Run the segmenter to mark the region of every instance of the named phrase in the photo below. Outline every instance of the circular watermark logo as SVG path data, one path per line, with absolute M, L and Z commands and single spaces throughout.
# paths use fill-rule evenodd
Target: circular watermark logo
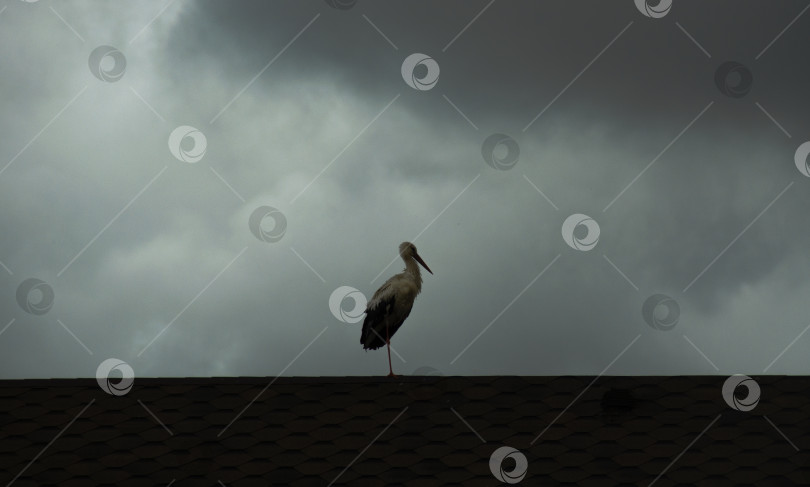
M 497 133 L 486 138 L 482 145 L 481 151 L 483 158 L 488 165 L 498 170 L 507 170 L 512 168 L 517 163 L 520 154 L 520 150 L 516 141 L 508 135 Z
M 335 318 L 345 323 L 356 323 L 363 320 L 367 304 L 366 298 L 362 292 L 357 289 L 350 286 L 340 286 L 331 293 L 329 300 L 329 309 Z M 343 304 L 346 299 L 351 299 L 354 303 L 352 309 L 348 310 L 343 308 Z
M 738 62 L 729 61 L 720 65 L 715 72 L 715 82 L 720 92 L 725 95 L 732 98 L 742 98 L 750 91 L 753 84 L 753 76 L 750 70 L 746 67 Z
M 440 70 L 437 62 L 429 56 L 421 53 L 414 53 L 407 57 L 403 62 L 401 68 L 401 72 L 403 79 L 409 87 L 421 91 L 426 91 L 432 89 L 438 82 Z M 417 73 L 417 67 L 424 73 L 420 75 Z
M 642 315 L 646 323 L 654 329 L 668 331 L 675 327 L 679 321 L 680 311 L 679 304 L 672 298 L 663 294 L 655 294 L 648 297 L 644 302 L 642 306 Z
M 634 0 L 636 6 L 639 11 L 646 16 L 652 18 L 660 18 L 665 16 L 670 11 L 672 4 L 672 0 Z
M 800 145 L 795 152 L 794 161 L 797 168 L 805 177 L 810 177 L 810 160 L 807 159 L 810 154 L 810 140 Z
M 736 374 L 729 377 L 724 383 L 722 389 L 722 395 L 726 403 L 733 409 L 746 412 L 754 409 L 759 402 L 761 391 L 759 384 L 749 376 Z M 739 387 L 744 387 L 746 391 L 745 397 L 739 398 L 736 393 Z
M 266 206 L 260 206 L 251 213 L 248 224 L 250 230 L 257 239 L 270 243 L 275 243 L 282 239 L 286 232 L 287 226 L 287 222 L 286 218 L 282 212 L 274 207 Z M 263 226 L 264 222 L 269 218 L 273 223 L 272 228 L 267 228 Z
M 102 362 L 98 367 L 96 373 L 96 378 L 98 383 L 102 390 L 108 394 L 116 396 L 122 396 L 126 394 L 131 390 L 134 380 L 134 372 L 131 366 L 122 360 L 113 358 L 109 358 Z M 113 382 L 110 376 L 113 371 L 121 372 L 122 376 L 119 382 Z
M 503 483 L 512 484 L 516 484 L 523 480 L 527 472 L 528 463 L 526 457 L 518 450 L 508 446 L 502 446 L 493 452 L 489 461 L 490 469 L 494 477 Z M 506 459 L 510 459 L 514 461 L 514 468 L 508 471 L 503 468 L 503 464 Z
M 600 228 L 597 222 L 587 215 L 577 213 L 568 217 L 563 223 L 561 232 L 564 240 L 571 248 L 582 251 L 588 251 L 594 248 L 598 242 L 600 234 Z
M 18 287 L 16 293 L 17 304 L 26 312 L 35 315 L 45 315 L 51 308 L 54 301 L 54 292 L 52 287 L 44 281 L 34 278 L 30 278 L 23 281 Z
M 352 8 L 356 4 L 357 0 L 325 0 L 327 5 L 334 9 L 341 10 L 348 10 Z
M 174 129 L 171 133 L 168 140 L 168 145 L 171 152 L 174 157 L 181 161 L 189 163 L 195 163 L 201 160 L 205 154 L 207 149 L 207 140 L 204 134 L 193 126 L 182 125 Z
M 97 79 L 107 82 L 115 82 L 121 79 L 126 69 L 126 59 L 123 53 L 112 46 L 103 45 L 94 49 L 91 53 L 88 60 L 88 65 L 91 72 Z

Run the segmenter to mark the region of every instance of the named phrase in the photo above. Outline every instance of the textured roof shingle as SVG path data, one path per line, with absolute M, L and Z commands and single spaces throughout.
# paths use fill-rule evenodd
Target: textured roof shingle
M 0 485 L 28 486 L 147 485 L 197 486 L 308 485 L 499 485 L 490 469 L 490 457 L 497 448 L 508 445 L 526 456 L 528 467 L 523 483 L 531 485 L 764 485 L 810 485 L 810 380 L 806 377 L 763 376 L 756 379 L 762 390 L 760 403 L 749 413 L 730 408 L 720 393 L 725 377 L 559 377 L 432 377 L 386 378 L 277 378 L 242 378 L 175 378 L 137 379 L 131 391 L 123 396 L 107 395 L 93 379 L 0 380 Z M 508 458 L 502 466 L 508 473 L 516 463 Z

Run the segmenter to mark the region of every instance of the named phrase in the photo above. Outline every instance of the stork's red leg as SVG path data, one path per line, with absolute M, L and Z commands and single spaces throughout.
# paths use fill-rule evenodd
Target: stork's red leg
M 389 329 L 388 325 L 386 323 L 386 341 L 388 353 L 389 368 L 389 372 L 388 377 L 395 377 L 395 374 L 393 372 L 391 362 L 390 344 Z

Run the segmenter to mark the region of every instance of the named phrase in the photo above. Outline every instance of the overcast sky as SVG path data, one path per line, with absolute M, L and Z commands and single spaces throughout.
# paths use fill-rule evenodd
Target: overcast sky
M 410 317 L 392 340 L 394 371 L 401 374 L 485 375 L 810 373 L 810 258 L 810 188 L 804 143 L 810 141 L 810 19 L 806 1 L 682 2 L 645 9 L 639 1 L 521 2 L 222 1 L 66 2 L 4 0 L 0 7 L 0 378 L 91 377 L 108 357 L 127 362 L 138 376 L 384 375 L 388 370 L 385 350 L 364 352 L 352 308 L 403 267 L 396 246 L 411 239 L 435 274 L 427 276 Z M 336 296 L 347 323 L 330 309 L 330 296 L 343 285 L 354 288 Z

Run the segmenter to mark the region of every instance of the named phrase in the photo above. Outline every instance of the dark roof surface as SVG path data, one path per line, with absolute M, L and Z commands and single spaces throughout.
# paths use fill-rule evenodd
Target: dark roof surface
M 526 457 L 527 469 L 522 485 L 707 485 L 810 485 L 810 380 L 806 377 L 763 376 L 754 378 L 761 390 L 760 402 L 748 413 L 730 408 L 721 392 L 726 376 L 658 377 L 490 377 L 306 378 L 171 378 L 135 379 L 134 387 L 124 396 L 107 395 L 94 379 L 0 380 L 0 486 L 58 485 L 64 487 L 96 485 L 139 486 L 305 486 L 350 485 L 488 486 L 503 485 L 490 470 L 491 455 L 503 445 L 513 448 Z M 514 454 L 499 463 L 507 475 L 520 462 Z

